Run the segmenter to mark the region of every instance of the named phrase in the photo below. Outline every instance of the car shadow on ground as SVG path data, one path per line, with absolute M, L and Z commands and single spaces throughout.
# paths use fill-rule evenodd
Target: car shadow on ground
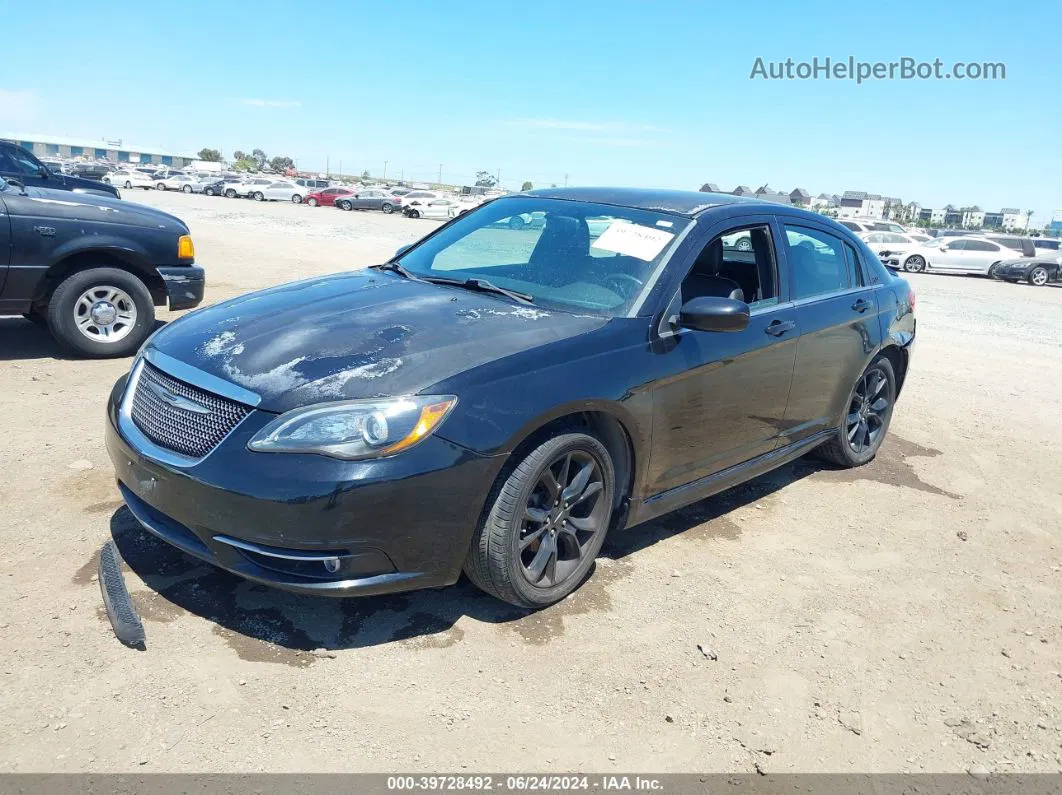
M 224 637 L 242 658 L 302 665 L 314 661 L 314 651 L 368 647 L 396 641 L 416 641 L 428 646 L 447 646 L 459 640 L 463 631 L 453 625 L 464 615 L 485 623 L 536 622 L 572 612 L 585 612 L 601 601 L 600 590 L 604 588 L 605 572 L 592 573 L 582 587 L 562 602 L 543 611 L 528 611 L 505 604 L 479 591 L 464 577 L 453 587 L 386 596 L 339 599 L 298 595 L 246 581 L 191 557 L 146 532 L 124 506 L 111 516 L 111 533 L 126 564 L 152 591 L 132 593 L 138 610 L 148 624 L 148 644 L 151 622 L 169 622 L 188 612 L 215 623 L 214 633 Z M 651 545 L 695 528 L 704 535 L 736 538 L 740 530 L 725 514 L 758 501 L 824 467 L 814 461 L 802 460 L 656 520 L 610 535 L 598 559 L 622 560 Z
M 12 361 L 45 359 L 68 360 L 76 360 L 82 358 L 64 348 L 51 334 L 45 325 L 34 322 L 21 317 L 0 317 L 0 360 Z M 156 331 L 167 323 L 156 319 L 152 332 Z

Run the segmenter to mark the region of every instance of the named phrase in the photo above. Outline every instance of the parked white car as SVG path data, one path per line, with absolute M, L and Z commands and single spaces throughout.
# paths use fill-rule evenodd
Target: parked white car
M 248 197 L 255 191 L 263 188 L 271 184 L 276 180 L 269 178 L 257 178 L 253 177 L 226 186 L 224 194 L 227 198 Z
M 899 263 L 903 270 L 910 272 L 919 272 L 923 271 L 991 275 L 996 265 L 1002 260 L 1013 259 L 1021 255 L 1010 249 L 985 237 L 965 236 L 932 239 L 912 249 L 900 258 Z
M 172 190 L 181 191 L 187 193 L 202 192 L 204 185 L 200 182 L 198 177 L 185 174 L 179 174 L 154 181 L 154 187 L 158 190 Z
M 857 234 L 878 231 L 883 231 L 906 234 L 908 230 L 903 226 L 895 222 L 869 218 L 853 218 L 849 219 L 836 219 L 839 223 Z
M 898 265 L 900 258 L 910 251 L 933 239 L 927 235 L 912 233 L 903 234 L 892 232 L 867 232 L 859 235 L 878 256 L 883 263 Z
M 155 187 L 155 182 L 150 175 L 144 173 L 138 170 L 133 169 L 113 171 L 102 180 L 117 187 L 126 189 L 137 188 L 151 189 Z
M 437 198 L 429 201 L 421 200 L 420 204 L 403 206 L 403 211 L 409 218 L 447 219 L 455 217 L 459 214 L 460 205 L 457 200 L 446 198 Z
M 256 201 L 289 201 L 296 204 L 301 204 L 306 191 L 305 187 L 288 180 L 275 180 L 264 186 L 255 186 L 249 196 Z
M 422 205 L 443 198 L 442 194 L 434 191 L 420 190 L 413 190 L 401 197 L 403 207 Z

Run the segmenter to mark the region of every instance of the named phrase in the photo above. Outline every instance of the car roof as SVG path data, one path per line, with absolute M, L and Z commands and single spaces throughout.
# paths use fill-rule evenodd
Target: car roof
M 580 187 L 576 188 L 554 188 L 533 190 L 525 193 L 510 194 L 510 196 L 530 196 L 615 205 L 692 217 L 710 208 L 732 204 L 759 205 L 774 213 L 785 206 L 756 199 L 717 193 L 663 189 L 599 187 Z

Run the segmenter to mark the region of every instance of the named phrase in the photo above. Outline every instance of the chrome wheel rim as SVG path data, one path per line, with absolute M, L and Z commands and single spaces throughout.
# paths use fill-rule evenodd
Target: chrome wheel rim
M 576 575 L 598 535 L 604 532 L 610 513 L 602 466 L 590 452 L 576 450 L 559 456 L 542 470 L 525 504 L 517 542 L 521 574 L 528 583 L 537 588 L 552 588 Z
M 135 326 L 137 318 L 137 311 L 135 303 L 129 294 L 118 288 L 107 285 L 99 285 L 84 291 L 75 303 L 73 313 L 75 325 L 81 334 L 91 340 L 104 343 L 115 343 L 127 336 Z
M 1047 272 L 1039 269 L 1032 274 L 1031 280 L 1034 285 L 1039 286 L 1043 286 L 1047 281 Z
M 905 262 L 904 269 L 909 272 L 917 272 L 921 271 L 924 265 L 924 261 L 919 257 L 912 257 Z
M 876 444 L 882 435 L 891 404 L 887 378 L 882 370 L 875 368 L 863 375 L 853 392 L 846 420 L 846 436 L 848 444 L 855 453 L 862 453 Z

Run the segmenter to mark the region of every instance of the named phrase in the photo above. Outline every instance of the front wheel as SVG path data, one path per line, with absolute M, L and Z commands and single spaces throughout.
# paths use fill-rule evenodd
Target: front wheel
M 124 188 L 128 190 L 129 190 L 133 187 L 132 186 L 131 182 L 127 180 L 124 184 Z
M 847 468 L 861 466 L 873 459 L 885 437 L 890 423 L 897 392 L 895 371 L 889 359 L 882 354 L 874 360 L 861 375 L 852 390 L 841 422 L 831 439 L 816 450 L 820 456 L 828 462 Z
M 156 183 L 156 189 L 162 191 L 168 190 L 165 184 L 160 181 L 160 182 Z
M 338 206 L 339 206 L 341 210 L 348 211 L 352 211 L 353 207 L 352 203 L 348 201 L 341 201 Z
M 264 195 L 261 191 L 256 191 L 252 193 L 252 198 L 256 201 L 260 202 L 264 200 Z
M 477 587 L 502 600 L 524 608 L 541 608 L 560 601 L 581 584 L 594 562 L 608 530 L 615 498 L 615 471 L 609 452 L 599 440 L 580 431 L 558 435 L 538 445 L 496 486 L 489 501 L 490 511 L 475 534 L 463 570 Z
M 102 267 L 77 272 L 62 281 L 51 296 L 47 311 L 48 325 L 53 335 L 68 348 L 80 354 L 95 358 L 104 358 L 128 356 L 136 352 L 152 330 L 155 318 L 152 298 L 145 284 L 130 272 L 112 268 Z
M 999 278 L 997 274 L 998 267 L 1000 263 L 996 262 L 991 265 L 986 274 L 988 278 L 995 279 Z
M 189 194 L 193 192 L 193 188 L 189 185 L 185 185 L 182 189 L 186 194 Z
M 904 260 L 903 269 L 907 272 L 921 272 L 926 268 L 926 263 L 923 257 L 916 255 Z
M 408 217 L 416 219 L 420 217 L 420 213 L 418 210 L 412 209 L 408 211 Z
M 224 194 L 226 198 L 234 198 L 238 195 L 234 189 L 227 189 Z
M 1038 266 L 1028 273 L 1028 281 L 1031 285 L 1038 286 L 1043 286 L 1047 284 L 1049 274 L 1048 273 L 1046 268 Z
M 306 203 L 311 207 L 315 207 L 319 206 L 319 201 L 315 198 L 310 197 Z

